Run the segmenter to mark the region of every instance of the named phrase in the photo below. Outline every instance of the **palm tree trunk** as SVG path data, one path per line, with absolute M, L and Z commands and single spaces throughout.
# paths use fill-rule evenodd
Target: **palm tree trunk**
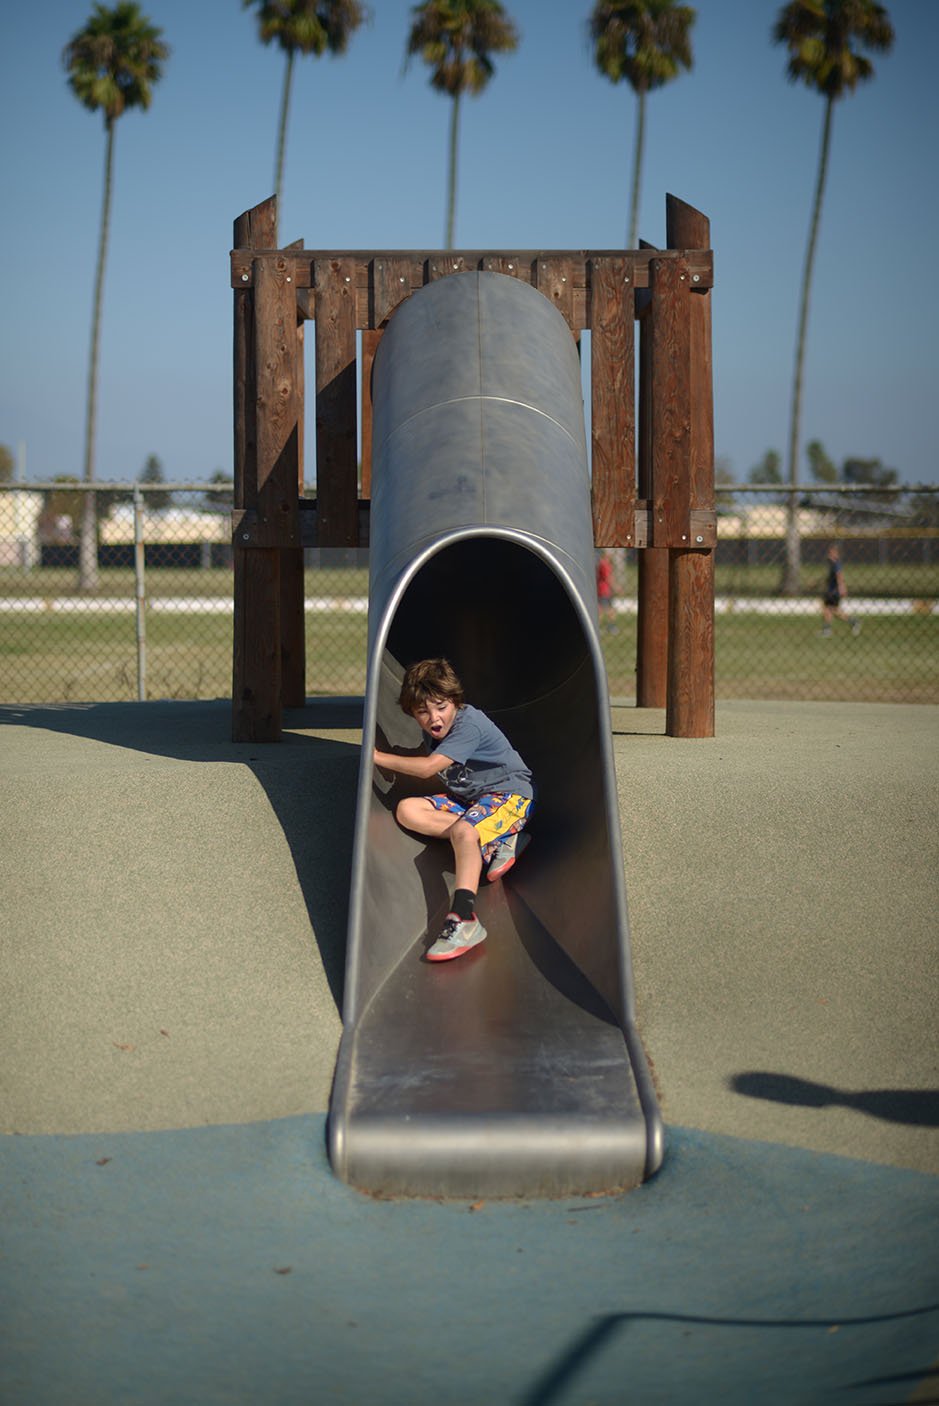
M 284 76 L 275 163 L 274 190 L 276 201 L 276 212 L 280 213 L 288 118 L 293 72 L 294 52 L 288 49 Z
M 788 482 L 793 489 L 798 482 L 803 374 L 812 275 L 829 157 L 834 99 L 829 96 L 826 101 L 815 193 L 804 266 L 794 368 L 788 458 Z M 789 495 L 786 529 L 786 560 L 781 592 L 787 595 L 796 595 L 800 589 L 801 545 L 798 527 L 798 504 L 794 492 Z
M 449 173 L 445 248 L 452 249 L 454 244 L 458 143 L 460 94 L 456 92 L 453 97 L 453 104 L 451 114 L 449 140 Z
M 110 217 L 115 126 L 113 120 L 106 120 L 106 146 L 104 183 L 94 295 L 87 392 L 83 479 L 90 484 L 95 478 L 95 434 L 100 328 Z M 96 591 L 98 585 L 97 544 L 97 510 L 95 493 L 88 492 L 83 495 L 80 536 L 78 590 L 84 592 Z
M 629 230 L 626 248 L 631 249 L 637 248 L 638 221 L 645 120 L 645 91 L 640 89 L 638 93 L 636 136 L 633 163 L 633 175 L 630 210 Z

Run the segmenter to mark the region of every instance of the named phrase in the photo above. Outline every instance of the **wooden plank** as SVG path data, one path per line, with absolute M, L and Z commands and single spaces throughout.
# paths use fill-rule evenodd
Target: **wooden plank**
M 306 653 L 305 588 L 303 550 L 298 547 L 282 550 L 280 563 L 282 702 L 285 707 L 301 707 L 305 703 Z M 305 334 L 304 317 L 299 306 L 299 289 L 294 294 L 296 323 L 293 366 L 292 370 L 297 429 L 297 447 L 296 462 L 298 499 L 304 487 L 304 348 Z M 303 247 L 300 240 L 288 249 Z
M 528 283 L 532 283 L 532 265 L 530 260 L 526 260 L 515 254 L 496 253 L 488 254 L 481 259 L 480 266 L 483 271 L 493 272 L 516 278 Z
M 429 283 L 452 274 L 463 272 L 479 265 L 477 260 L 469 259 L 465 256 L 446 251 L 428 256 L 425 261 L 425 281 Z
M 354 266 L 357 327 L 369 326 L 371 313 L 369 294 L 370 267 L 375 259 L 404 261 L 408 264 L 412 291 L 428 281 L 427 266 L 433 263 L 438 277 L 450 272 L 484 268 L 490 263 L 505 260 L 517 263 L 520 277 L 532 282 L 532 270 L 538 259 L 570 261 L 574 283 L 575 306 L 589 290 L 586 268 L 592 258 L 614 258 L 623 255 L 623 249 L 579 250 L 524 250 L 510 251 L 486 250 L 437 251 L 431 250 L 354 250 L 330 251 L 292 248 L 289 254 L 293 267 L 293 281 L 298 290 L 315 288 L 315 263 L 321 261 L 350 260 Z M 643 243 L 639 251 L 628 251 L 634 260 L 635 287 L 642 289 L 649 287 L 649 264 L 653 256 L 669 259 L 683 258 L 688 261 L 693 287 L 707 288 L 713 286 L 713 255 L 711 250 L 695 248 L 656 250 Z M 246 291 L 251 286 L 255 258 L 283 256 L 284 250 L 237 247 L 230 254 L 230 281 L 233 288 Z M 456 270 L 451 266 L 455 258 L 459 262 Z
M 637 477 L 639 495 L 646 506 L 643 540 L 636 543 L 643 548 L 638 554 L 636 684 L 637 707 L 665 708 L 667 699 L 668 639 L 668 550 L 651 546 L 652 440 L 652 383 L 651 370 L 652 322 L 648 311 L 639 321 L 639 364 Z M 637 305 L 641 295 L 635 294 Z
M 328 546 L 356 546 L 357 534 L 356 506 L 358 494 L 357 473 L 357 428 L 354 263 L 348 258 L 315 261 L 316 310 L 315 333 L 316 400 L 317 497 L 319 504 L 321 545 Z
M 299 352 L 296 298 L 289 259 L 265 260 L 256 272 L 255 356 L 257 369 L 257 512 L 278 551 L 275 576 L 278 600 L 272 645 L 279 653 L 278 670 L 281 703 L 299 707 L 305 696 L 305 633 L 302 560 L 299 538 L 299 484 L 302 472 L 300 445 L 302 430 L 302 373 Z M 257 641 L 254 647 L 266 657 L 267 642 Z
M 371 499 L 372 455 L 373 442 L 372 373 L 373 362 L 382 334 L 380 329 L 364 329 L 361 335 L 361 456 L 360 493 L 363 498 Z
M 550 300 L 564 318 L 573 332 L 575 328 L 573 302 L 573 266 L 576 261 L 565 255 L 553 255 L 538 259 L 535 265 L 535 276 L 537 289 Z
M 684 261 L 654 259 L 650 265 L 652 282 L 651 339 L 651 487 L 653 547 L 686 547 L 690 509 L 689 474 L 691 439 L 690 416 L 690 333 L 688 268 Z
M 376 256 L 370 266 L 370 299 L 369 326 L 362 331 L 360 388 L 361 402 L 361 456 L 360 493 L 365 498 L 371 497 L 372 427 L 371 375 L 374 358 L 382 333 L 382 329 L 393 312 L 411 293 L 412 266 L 409 258 Z
M 298 546 L 297 502 L 298 498 L 301 406 L 297 372 L 297 335 L 295 290 L 290 279 L 288 260 L 263 261 L 256 274 L 254 345 L 257 418 L 256 479 L 258 514 L 276 529 L 278 541 L 284 546 Z
M 634 546 L 635 476 L 634 349 L 633 296 L 630 260 L 625 256 L 614 259 L 591 259 L 590 275 L 592 292 L 591 383 L 592 507 L 595 545 L 609 547 Z
M 374 329 L 383 327 L 394 310 L 411 293 L 411 270 L 410 261 L 407 257 L 378 255 L 372 260 L 370 284 L 372 296 L 369 326 Z

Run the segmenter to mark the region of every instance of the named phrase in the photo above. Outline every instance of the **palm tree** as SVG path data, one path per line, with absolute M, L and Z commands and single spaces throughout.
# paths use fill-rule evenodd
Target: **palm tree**
M 645 122 L 646 94 L 676 78 L 682 69 L 691 70 L 693 63 L 690 34 L 696 18 L 695 8 L 670 0 L 596 0 L 589 23 L 597 69 L 614 84 L 625 78 L 637 96 L 637 116 L 627 248 L 636 248 Z
M 820 151 L 803 273 L 793 380 L 788 458 L 788 481 L 794 487 L 798 480 L 798 447 L 800 432 L 803 368 L 813 266 L 829 159 L 834 103 L 860 83 L 874 77 L 873 65 L 854 45 L 880 52 L 889 52 L 895 35 L 885 7 L 874 0 L 791 0 L 780 9 L 772 34 L 774 42 L 786 45 L 789 51 L 787 73 L 791 82 L 801 81 L 825 99 Z M 784 594 L 795 594 L 799 591 L 800 559 L 796 495 L 791 493 L 787 518 L 786 563 L 781 589 Z
M 426 0 L 412 7 L 413 20 L 406 51 L 405 67 L 413 55 L 419 55 L 431 69 L 431 86 L 452 98 L 449 138 L 448 184 L 445 248 L 453 248 L 455 215 L 460 102 L 465 92 L 476 97 L 485 87 L 495 72 L 491 54 L 515 51 L 519 41 L 518 31 L 499 0 Z
M 94 450 L 100 325 L 111 206 L 115 128 L 117 121 L 128 108 L 150 108 L 153 86 L 159 79 L 170 50 L 161 37 L 162 31 L 152 25 L 132 0 L 121 0 L 112 9 L 97 3 L 84 29 L 77 31 L 61 55 L 74 94 L 88 110 L 103 112 L 106 138 L 104 181 L 94 296 L 88 380 L 84 458 L 84 480 L 91 483 L 95 476 Z M 94 590 L 97 586 L 97 539 L 95 494 L 87 492 L 83 499 L 79 560 L 79 590 Z
M 243 8 L 257 7 L 258 38 L 266 45 L 276 41 L 286 56 L 275 160 L 274 189 L 279 210 L 282 189 L 287 127 L 295 56 L 298 52 L 319 57 L 325 52 L 336 55 L 345 53 L 352 35 L 370 15 L 367 6 L 359 0 L 243 0 Z

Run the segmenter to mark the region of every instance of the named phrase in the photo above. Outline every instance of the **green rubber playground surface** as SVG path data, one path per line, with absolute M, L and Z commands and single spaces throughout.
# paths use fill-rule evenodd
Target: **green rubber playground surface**
M 290 713 L 282 746 L 232 745 L 227 701 L 0 707 L 0 946 L 4 1056 L 0 1087 L 0 1399 L 22 1406 L 200 1403 L 510 1402 L 530 1406 L 642 1403 L 922 1403 L 939 1398 L 939 1105 L 935 1025 L 939 710 L 926 705 L 720 703 L 715 739 L 666 739 L 663 714 L 615 706 L 612 719 L 640 1030 L 654 1067 L 667 1127 L 666 1163 L 655 1179 L 626 1196 L 538 1202 L 433 1202 L 368 1198 L 335 1181 L 324 1154 L 325 1117 L 338 1038 L 360 702 L 338 698 Z

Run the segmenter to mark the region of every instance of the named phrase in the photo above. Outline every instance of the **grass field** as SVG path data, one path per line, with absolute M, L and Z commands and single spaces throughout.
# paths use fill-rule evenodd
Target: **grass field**
M 939 595 L 939 564 L 908 562 L 893 565 L 857 564 L 850 566 L 848 584 L 852 595 L 886 598 L 914 598 L 935 600 Z M 199 570 L 164 568 L 147 571 L 147 588 L 149 596 L 165 598 L 198 596 L 232 598 L 232 573 L 230 569 Z M 12 568 L 0 568 L 0 597 L 30 597 L 46 599 L 72 596 L 75 588 L 75 570 L 64 568 L 46 568 L 28 573 Z M 781 571 L 780 565 L 723 565 L 718 561 L 715 571 L 715 593 L 744 597 L 771 597 L 777 592 Z M 306 596 L 365 597 L 369 589 L 367 568 L 329 567 L 306 571 Z M 114 568 L 102 570 L 97 598 L 133 600 L 135 593 L 134 575 L 130 569 Z M 634 598 L 637 590 L 637 570 L 630 562 L 620 572 L 616 586 L 621 596 Z M 806 595 L 813 598 L 819 595 L 825 572 L 819 567 L 806 566 L 803 570 L 803 588 Z
M 819 636 L 819 614 L 752 614 L 738 604 L 735 612 L 716 616 L 717 697 L 917 702 L 939 702 L 939 615 L 924 612 L 865 616 L 858 639 L 837 623 L 831 639 Z M 130 572 L 102 573 L 103 587 L 94 613 L 61 612 L 52 606 L 72 593 L 74 573 L 42 571 L 0 582 L 0 703 L 128 700 L 137 697 L 136 630 Z M 146 684 L 148 697 L 206 698 L 231 696 L 232 619 L 226 604 L 232 594 L 230 571 L 153 571 L 147 580 L 155 598 L 178 601 L 187 607 L 172 613 L 147 610 Z M 310 693 L 356 694 L 363 690 L 367 628 L 366 615 L 318 608 L 307 612 L 307 688 Z M 620 615 L 616 634 L 603 635 L 612 696 L 629 700 L 635 695 L 636 616 Z M 307 600 L 362 598 L 367 590 L 366 573 L 358 570 L 308 572 Z M 26 611 L 2 609 L 4 595 L 34 601 L 37 608 Z M 902 592 L 896 579 L 894 595 L 917 598 L 905 566 Z

